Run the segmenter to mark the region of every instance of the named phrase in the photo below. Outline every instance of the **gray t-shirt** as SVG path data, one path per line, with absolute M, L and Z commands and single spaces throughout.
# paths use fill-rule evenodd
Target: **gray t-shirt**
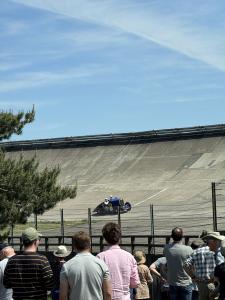
M 192 283 L 191 279 L 188 275 L 184 270 L 183 265 L 184 261 L 191 255 L 193 251 L 191 247 L 184 245 L 180 243 L 171 243 L 173 244 L 169 244 L 165 245 L 164 250 L 164 254 L 167 260 L 167 278 L 169 285 L 176 286 L 186 286 Z
M 60 281 L 66 280 L 68 282 L 70 291 L 69 292 L 69 299 L 72 300 L 74 299 L 79 300 L 89 299 L 96 300 L 102 300 L 103 298 L 102 288 L 103 280 L 109 279 L 109 273 L 108 268 L 104 262 L 90 253 L 84 252 L 86 253 L 80 253 L 70 260 L 65 263 L 62 268 L 60 275 Z

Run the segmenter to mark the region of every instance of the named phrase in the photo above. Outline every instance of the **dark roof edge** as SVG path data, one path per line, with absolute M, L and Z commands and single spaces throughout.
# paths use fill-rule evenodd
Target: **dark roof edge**
M 86 136 L 71 137 L 57 138 L 47 139 L 29 140 L 8 142 L 4 142 L 0 143 L 0 147 L 4 148 L 7 151 L 27 150 L 42 149 L 49 149 L 83 147 L 103 146 L 108 145 L 129 144 L 148 143 L 161 141 L 178 140 L 192 139 L 208 137 L 223 136 L 225 135 L 225 124 L 219 124 L 217 125 L 201 126 L 181 128 L 168 129 L 156 130 L 140 132 L 135 132 L 115 134 L 94 135 Z

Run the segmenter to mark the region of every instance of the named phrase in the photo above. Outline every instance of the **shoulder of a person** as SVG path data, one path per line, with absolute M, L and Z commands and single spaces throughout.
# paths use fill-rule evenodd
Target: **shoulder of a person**
M 187 251 L 191 252 L 192 254 L 193 250 L 193 249 L 189 246 L 182 243 L 178 243 L 176 244 L 177 246 L 178 247 Z
M 148 266 L 144 264 L 140 265 L 142 267 L 142 269 L 146 271 L 149 270 Z
M 38 253 L 36 253 L 32 256 L 37 258 L 41 259 L 40 260 L 49 262 L 47 257 L 45 255 Z
M 154 262 L 157 264 L 166 264 L 167 260 L 166 262 L 166 257 L 160 257 Z
M 174 244 L 170 243 L 164 245 L 164 250 L 168 250 L 170 248 L 174 246 Z

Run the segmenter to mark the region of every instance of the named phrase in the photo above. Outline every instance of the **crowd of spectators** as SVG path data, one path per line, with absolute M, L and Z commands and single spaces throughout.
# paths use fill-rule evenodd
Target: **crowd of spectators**
M 0 300 L 27 300 L 31 299 L 42 300 L 52 299 L 57 300 L 123 300 L 138 299 L 147 300 L 152 299 L 151 288 L 153 281 L 160 282 L 159 293 L 161 300 L 211 300 L 216 299 L 225 300 L 225 237 L 218 232 L 211 232 L 203 231 L 200 237 L 202 241 L 194 241 L 189 245 L 183 244 L 183 229 L 179 227 L 174 228 L 171 234 L 172 242 L 164 246 L 163 256 L 156 260 L 148 267 L 146 263 L 146 254 L 141 250 L 137 250 L 132 254 L 122 249 L 119 245 L 121 238 L 121 229 L 117 223 L 106 223 L 102 230 L 102 234 L 107 244 L 104 250 L 95 256 L 91 252 L 91 239 L 89 235 L 82 231 L 75 233 L 73 237 L 73 250 L 74 256 L 68 251 L 65 245 L 61 245 L 53 252 L 54 260 L 50 263 L 46 256 L 38 253 L 38 247 L 42 236 L 36 229 L 29 227 L 22 234 L 23 252 L 16 254 L 13 248 L 6 244 L 0 244 Z

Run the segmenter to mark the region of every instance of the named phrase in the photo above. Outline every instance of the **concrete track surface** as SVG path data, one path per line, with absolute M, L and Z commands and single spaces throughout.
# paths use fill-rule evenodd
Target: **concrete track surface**
M 156 234 L 169 234 L 173 226 L 183 226 L 185 233 L 192 234 L 198 233 L 204 228 L 212 229 L 211 182 L 224 180 L 225 175 L 225 136 L 158 142 L 139 144 L 115 145 L 58 149 L 24 150 L 23 155 L 28 158 L 35 154 L 40 162 L 41 168 L 59 165 L 61 169 L 59 180 L 62 185 L 73 185 L 78 182 L 78 193 L 76 199 L 68 199 L 59 204 L 52 210 L 39 217 L 38 219 L 59 220 L 59 208 L 64 208 L 64 220 L 86 220 L 88 208 L 94 208 L 109 195 L 118 195 L 132 204 L 132 210 L 121 216 L 124 234 L 149 234 L 151 229 L 150 212 L 150 204 L 154 204 L 154 228 Z M 223 189 L 221 187 L 218 198 L 218 226 L 221 230 L 225 228 L 225 199 Z M 93 225 L 93 234 L 100 234 L 102 225 L 107 221 L 116 220 L 116 216 L 92 217 Z M 20 150 L 6 154 L 14 158 L 21 154 Z M 79 229 L 87 229 L 87 224 L 79 225 Z M 73 233 L 74 228 L 68 228 L 67 234 Z

